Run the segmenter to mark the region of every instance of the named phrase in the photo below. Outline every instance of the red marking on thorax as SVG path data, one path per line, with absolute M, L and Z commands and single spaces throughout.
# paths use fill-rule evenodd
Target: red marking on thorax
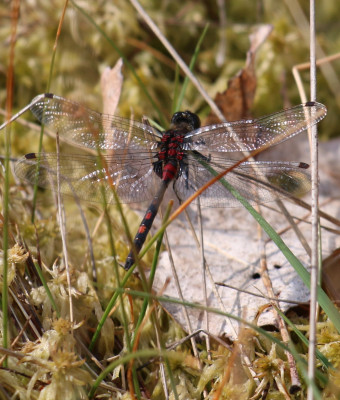
M 177 160 L 182 160 L 184 155 L 184 152 L 180 151 L 177 151 Z
M 184 134 L 177 133 L 174 131 L 169 131 L 169 133 L 164 133 L 161 140 L 162 144 L 160 151 L 158 153 L 158 159 L 164 162 L 163 167 L 162 176 L 162 180 L 169 181 L 173 180 L 176 177 L 178 169 L 176 162 L 182 160 L 184 156 L 184 152 L 182 150 L 181 145 L 184 141 Z

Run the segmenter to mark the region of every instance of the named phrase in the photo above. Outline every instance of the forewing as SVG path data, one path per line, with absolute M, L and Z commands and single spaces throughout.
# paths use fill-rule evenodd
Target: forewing
M 253 205 L 257 203 L 264 203 L 275 200 L 275 198 L 289 196 L 289 195 L 300 196 L 306 193 L 310 190 L 310 176 L 306 169 L 309 165 L 297 162 L 273 162 L 253 161 L 242 164 L 225 175 L 223 179 L 230 183 L 239 193 Z M 215 176 L 196 160 L 198 156 L 189 155 L 188 158 L 189 163 L 186 172 L 185 169 L 175 183 L 174 188 L 177 194 L 181 200 L 185 200 Z M 240 206 L 240 204 L 224 186 L 218 181 L 206 189 L 200 196 L 200 201 L 202 206 L 211 207 L 231 207 Z M 236 162 L 213 156 L 208 165 L 219 173 L 231 167 Z M 208 161 L 202 157 L 203 162 Z
M 43 154 L 32 153 L 28 154 L 17 162 L 15 166 L 15 172 L 18 177 L 41 187 L 51 188 L 56 191 L 58 187 L 58 178 L 60 192 L 67 195 L 76 196 L 80 199 L 97 202 L 103 202 L 103 191 L 105 192 L 106 202 L 115 203 L 112 190 L 113 188 L 123 203 L 139 202 L 151 199 L 155 192 L 156 183 L 159 179 L 154 172 L 150 155 L 146 152 L 133 152 L 129 153 L 118 150 L 111 155 L 97 157 L 92 155 L 66 154 L 47 153 Z
M 157 141 L 161 139 L 161 134 L 150 126 L 131 120 L 96 112 L 85 107 L 77 103 L 52 94 L 45 94 L 37 96 L 33 101 L 30 109 L 39 121 L 53 128 L 61 136 L 79 146 L 95 149 L 110 150 L 123 149 L 128 148 L 132 149 L 142 147 L 152 150 L 157 148 Z
M 319 103 L 313 102 L 309 102 L 254 120 L 244 120 L 207 126 L 191 132 L 186 135 L 183 148 L 187 150 L 207 151 L 216 152 L 227 152 L 250 151 L 266 146 L 277 144 L 290 138 L 314 125 L 324 118 L 327 112 L 326 107 Z

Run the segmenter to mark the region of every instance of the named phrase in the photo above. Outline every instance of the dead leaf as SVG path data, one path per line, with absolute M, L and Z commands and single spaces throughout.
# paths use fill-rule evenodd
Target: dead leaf
M 254 33 L 249 36 L 250 42 L 250 48 L 247 53 L 247 57 L 245 67 L 237 73 L 235 77 L 231 78 L 228 82 L 228 88 L 222 93 L 216 93 L 215 102 L 225 117 L 227 121 L 232 121 L 249 118 L 255 95 L 256 87 L 255 60 L 256 54 L 258 50 L 270 33 L 272 29 L 272 25 L 261 25 Z M 211 113 L 205 122 L 205 125 L 219 123 L 220 121 L 215 114 Z
M 332 254 L 323 261 L 322 276 L 323 287 L 326 292 L 333 301 L 339 304 L 340 302 L 340 249 L 338 248 L 332 252 Z
M 103 113 L 112 115 L 115 113 L 120 97 L 123 81 L 123 76 L 121 71 L 123 64 L 121 57 L 113 68 L 107 67 L 103 72 L 101 78 L 101 88 L 103 100 Z M 104 129 L 108 132 L 111 129 L 109 120 L 104 118 L 102 121 Z M 113 140 L 113 136 L 108 136 L 108 139 Z
M 101 88 L 103 100 L 103 112 L 106 114 L 114 114 L 116 110 L 120 97 L 123 81 L 123 77 L 121 71 L 123 64 L 121 57 L 112 69 L 109 67 L 106 68 L 102 74 L 101 79 Z

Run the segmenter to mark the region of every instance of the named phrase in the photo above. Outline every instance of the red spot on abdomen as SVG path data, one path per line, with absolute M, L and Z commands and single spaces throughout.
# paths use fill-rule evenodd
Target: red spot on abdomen
M 164 166 L 163 171 L 162 179 L 166 181 L 173 180 L 177 173 L 177 167 L 170 163 L 169 163 Z
M 145 227 L 147 226 L 141 225 L 139 228 L 138 233 L 142 234 L 143 233 L 145 232 L 147 228 Z

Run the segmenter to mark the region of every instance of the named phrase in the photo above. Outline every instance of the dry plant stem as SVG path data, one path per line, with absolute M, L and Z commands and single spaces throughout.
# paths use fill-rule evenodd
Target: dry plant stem
M 213 335 L 212 333 L 208 332 L 203 329 L 199 329 L 192 333 L 193 334 L 188 335 L 175 343 L 166 348 L 168 349 L 166 350 L 172 350 L 186 342 L 187 340 L 191 340 L 191 338 L 198 335 L 202 333 L 207 336 L 208 336 L 222 346 L 226 348 L 230 351 L 232 351 L 233 347 L 229 345 L 217 336 Z
M 208 275 L 209 278 L 212 286 L 212 290 L 215 296 L 219 303 L 220 307 L 223 312 L 227 312 L 227 311 L 224 305 L 221 297 L 216 287 L 216 284 L 210 269 L 209 265 L 204 257 L 204 260 L 205 270 Z M 185 216 L 186 218 L 190 228 L 191 233 L 196 243 L 198 250 L 200 247 L 200 243 L 195 232 L 195 230 L 193 226 L 190 218 L 188 214 L 186 209 L 184 210 Z M 237 336 L 235 331 L 234 329 L 235 336 Z
M 84 264 L 88 254 L 90 255 L 91 262 L 92 268 L 92 278 L 94 282 L 97 282 L 97 274 L 95 260 L 93 248 L 92 244 L 92 240 L 89 229 L 83 209 L 79 198 L 76 192 L 74 190 L 73 193 L 73 198 L 78 208 L 81 217 L 85 232 L 86 239 L 88 244 L 88 248 L 83 261 Z
M 17 296 L 16 293 L 13 292 L 11 288 L 9 288 L 9 292 L 12 298 L 15 302 L 17 306 L 20 310 L 22 314 L 29 323 L 30 327 L 35 334 L 37 338 L 38 339 L 42 338 L 38 330 L 34 324 L 30 316 L 22 305 Z
M 296 65 L 292 68 L 292 72 L 299 92 L 302 103 L 307 101 L 307 97 L 304 89 L 301 77 L 299 71 L 302 71 L 310 68 L 310 62 L 305 62 L 307 63 L 303 63 Z M 330 63 L 340 58 L 340 53 L 336 53 L 336 54 L 329 56 L 316 60 L 316 66 L 320 66 L 327 63 Z M 330 89 L 334 92 L 334 88 L 330 85 Z M 338 95 L 333 98 L 338 99 Z M 340 102 L 337 99 L 338 103 Z
M 160 372 L 162 384 L 163 389 L 165 397 L 166 400 L 170 399 L 169 398 L 168 387 L 167 389 L 166 379 L 164 363 L 162 361 L 160 364 Z
M 277 301 L 277 297 L 271 297 L 265 296 L 261 293 L 257 293 L 251 292 L 247 290 L 238 288 L 234 286 L 226 284 L 222 282 L 216 282 L 215 285 L 221 286 L 232 289 L 233 290 L 239 291 L 240 293 L 244 293 L 249 295 L 251 296 L 258 297 L 263 299 Z M 301 302 L 285 299 L 281 299 L 282 298 L 279 299 L 280 303 L 285 303 L 297 305 L 301 305 Z M 269 241 L 265 242 L 265 246 Z
M 103 371 L 105 368 L 101 362 L 89 351 L 88 347 L 83 341 L 80 337 L 80 336 L 76 331 L 74 336 L 82 350 L 87 356 L 86 358 L 90 360 L 96 365 L 99 370 Z M 86 368 L 90 371 L 91 375 L 95 377 L 97 379 L 98 375 L 88 363 L 89 362 L 85 362 Z
M 226 1 L 224 0 L 217 0 L 218 11 L 219 23 L 219 38 L 220 42 L 218 48 L 216 58 L 216 64 L 219 68 L 220 67 L 225 63 L 227 44 L 225 31 L 227 27 L 227 20 Z
M 87 233 L 88 231 L 88 226 L 86 222 L 85 216 L 85 214 L 83 218 L 83 213 L 79 203 L 79 206 L 82 217 L 83 221 L 83 224 L 85 220 L 86 226 L 86 234 L 88 237 L 87 239 L 89 244 L 87 253 L 85 256 L 86 259 L 88 252 L 90 252 L 90 254 L 92 265 L 92 271 L 93 281 L 97 283 L 97 274 L 94 256 L 92 243 L 92 239 L 96 234 L 100 226 L 103 221 L 105 216 L 105 212 L 101 212 L 101 213 L 97 221 L 93 230 L 92 235 L 89 233 Z M 78 204 L 78 200 L 77 198 L 77 202 Z
M 155 329 L 157 344 L 159 350 L 161 351 L 162 349 L 161 343 L 160 328 L 158 323 L 157 316 L 152 317 L 157 304 L 156 300 L 153 300 L 153 304 L 151 304 L 140 325 L 136 334 L 136 339 L 133 346 L 132 351 L 133 352 L 137 351 L 140 339 L 141 334 L 143 330 L 145 323 L 149 321 L 150 317 L 153 320 Z M 135 400 L 135 395 L 133 391 L 132 370 L 133 365 L 135 361 L 132 359 L 129 364 L 128 374 L 128 378 L 131 398 Z M 164 381 L 162 380 L 165 396 L 167 391 L 166 383 L 164 378 Z M 161 297 L 165 288 L 165 287 L 156 295 Z M 165 378 L 164 370 L 164 366 L 162 361 L 161 366 L 163 366 L 163 374 Z M 161 370 L 162 372 L 162 367 Z
M 211 283 L 215 296 L 219 303 L 222 311 L 226 312 L 225 307 L 216 287 L 216 282 L 215 282 L 208 264 L 205 259 L 204 255 L 203 236 L 202 223 L 200 209 L 198 214 L 199 218 L 199 223 L 201 236 L 201 240 L 202 246 L 197 237 L 189 216 L 185 209 L 185 215 L 191 228 L 191 231 L 198 247 L 201 248 L 201 252 L 204 265 L 203 266 L 203 274 L 207 273 Z M 251 375 L 254 378 L 256 374 L 250 367 L 251 363 L 249 359 L 245 353 L 241 350 L 241 356 L 244 364 L 248 369 Z M 209 353 L 210 345 L 210 341 L 207 341 L 208 358 L 210 355 L 210 351 Z M 207 333 L 205 338 L 211 337 L 211 334 Z M 206 283 L 205 276 L 204 279 L 204 283 Z M 234 330 L 235 336 L 237 336 L 235 330 Z M 205 299 L 206 297 L 206 289 L 205 291 Z M 209 330 L 206 331 L 209 332 Z
M 68 287 L 69 295 L 70 319 L 71 325 L 71 330 L 73 334 L 73 324 L 74 320 L 73 315 L 73 309 L 72 292 L 70 272 L 68 261 L 68 254 L 66 242 L 65 223 L 65 216 L 64 209 L 62 206 L 62 202 L 60 188 L 60 173 L 59 156 L 60 152 L 59 139 L 59 135 L 57 135 L 56 138 L 57 163 L 57 199 L 58 217 L 63 249 L 63 256 L 66 270 Z
M 198 219 L 199 230 L 200 240 L 200 259 L 201 271 L 203 290 L 204 303 L 206 307 L 208 307 L 207 286 L 205 266 L 204 245 L 204 241 L 202 221 L 202 216 L 200 203 L 199 198 L 197 203 Z M 210 352 L 211 350 L 209 337 L 207 335 L 205 338 L 206 342 L 206 346 L 209 360 L 212 358 Z M 207 311 L 205 309 L 204 314 L 206 325 L 206 331 L 210 332 L 209 331 L 209 316 Z
M 86 253 L 84 259 L 83 263 L 85 263 L 88 253 L 90 257 L 92 268 L 92 278 L 94 282 L 97 282 L 97 273 L 95 260 L 92 242 L 92 240 L 86 218 L 78 198 L 76 198 L 76 203 L 78 207 L 83 224 L 87 241 L 88 245 L 88 248 Z
M 165 369 L 164 362 L 161 358 L 160 369 L 161 378 L 164 394 L 166 399 L 168 399 L 169 395 L 166 380 Z M 164 346 L 161 345 L 161 341 L 160 328 L 158 322 L 157 316 L 155 314 L 153 319 L 154 321 L 155 329 L 157 344 L 158 349 L 161 351 Z M 154 299 L 154 306 L 156 306 L 156 303 Z
M 151 317 L 155 328 L 156 338 L 157 342 L 157 346 L 160 352 L 166 348 L 161 341 L 161 333 L 160 335 L 161 330 L 158 321 L 156 313 L 153 311 L 156 309 L 158 302 L 155 300 L 149 300 L 153 302 L 152 303 L 141 324 L 137 333 L 137 337 L 135 343 L 136 344 L 139 340 L 142 329 L 144 325 Z M 165 368 L 163 358 L 161 358 L 160 368 L 161 380 L 164 393 L 166 399 L 170 398 L 169 397 L 168 390 L 166 381 Z M 167 286 L 167 281 L 162 289 L 156 294 L 161 297 Z M 137 345 L 135 345 L 133 350 L 137 350 Z
M 317 126 L 311 127 L 311 136 L 312 150 L 311 155 L 312 197 L 312 214 L 311 218 L 312 226 L 312 246 L 311 269 L 311 282 L 310 319 L 309 343 L 308 356 L 308 377 L 311 382 L 314 382 L 315 376 L 315 358 L 316 336 L 316 329 L 317 299 L 317 294 L 319 270 L 319 245 L 320 241 L 319 234 L 319 222 L 318 205 L 319 189 L 318 182 L 319 178 L 318 173 L 318 149 Z M 311 101 L 316 101 L 316 71 L 315 36 L 315 0 L 310 0 L 310 87 L 310 95 Z M 314 400 L 314 393 L 311 383 L 308 387 L 307 396 L 308 400 Z
M 201 94 L 213 111 L 221 121 L 226 121 L 223 115 L 214 102 L 207 93 L 202 86 L 198 80 L 193 74 L 169 42 L 161 32 L 157 26 L 145 11 L 137 0 L 130 0 L 130 2 L 135 8 L 144 20 L 149 27 L 171 55 L 193 84 Z
M 227 311 L 224 306 L 223 302 L 216 288 L 216 285 L 210 270 L 209 264 L 208 264 L 206 259 L 204 257 L 204 261 L 205 269 L 209 277 L 210 281 L 212 285 L 212 289 L 214 293 L 214 294 L 218 300 L 222 311 L 226 312 Z M 190 227 L 190 231 L 196 243 L 198 250 L 200 247 L 200 243 L 195 232 L 195 230 L 193 226 L 189 215 L 188 214 L 186 209 L 184 210 L 185 216 Z
M 288 211 L 283 202 L 279 199 L 278 198 L 277 202 L 279 205 L 282 212 L 288 221 L 291 227 L 295 233 L 306 252 L 309 256 L 310 258 L 311 254 L 311 249 L 307 241 L 296 223 L 293 218 Z
M 285 387 L 283 383 L 283 381 L 279 376 L 275 376 L 274 379 L 278 388 L 280 392 L 284 397 L 287 400 L 291 400 L 291 396 L 287 392 Z
M 321 210 L 319 210 L 319 215 L 322 219 L 323 218 L 337 226 L 340 226 L 340 220 L 326 213 Z M 302 200 L 300 199 L 294 198 L 294 203 L 311 212 L 311 206 Z
M 23 336 L 26 338 L 24 339 L 26 342 L 30 339 L 28 339 L 26 334 L 25 331 L 30 321 L 30 317 L 28 320 L 26 320 L 24 325 L 23 325 L 15 338 L 11 343 L 11 348 L 16 348 L 16 346 L 18 342 L 21 338 Z M 11 313 L 13 311 L 12 307 L 11 309 Z
M 50 73 L 47 85 L 47 92 L 49 92 L 50 88 L 50 84 L 52 80 L 52 77 L 54 62 L 56 54 L 57 47 L 58 45 L 58 41 L 60 37 L 63 23 L 65 18 L 66 11 L 68 6 L 68 0 L 65 0 L 64 5 L 61 16 L 60 17 L 57 31 L 56 36 L 53 47 L 52 53 L 52 57 L 50 65 Z
M 261 278 L 265 287 L 269 297 L 276 300 L 271 301 L 275 307 L 273 306 L 273 312 L 278 323 L 281 336 L 283 341 L 286 345 L 289 343 L 290 339 L 288 331 L 284 322 L 277 312 L 275 306 L 280 309 L 279 303 L 274 293 L 272 283 L 269 276 L 268 272 L 266 259 L 265 248 L 263 241 L 262 229 L 259 226 L 258 231 L 262 245 L 263 243 L 260 259 L 260 270 Z M 294 392 L 301 390 L 301 386 L 295 361 L 293 356 L 290 352 L 286 351 L 285 352 L 288 361 L 291 380 L 291 387 L 294 388 Z
M 148 52 L 153 55 L 154 58 L 170 68 L 175 69 L 176 67 L 176 63 L 169 57 L 165 55 L 161 52 L 150 46 L 145 42 L 137 39 L 135 38 L 129 37 L 131 38 L 126 38 L 126 42 L 131 45 L 141 50 Z
M 11 150 L 11 141 L 10 128 L 8 128 L 5 133 L 5 161 L 4 165 L 5 169 L 3 196 L 3 230 L 2 234 L 3 242 L 3 255 L 2 278 L 2 297 L 1 301 L 2 309 L 2 342 L 4 347 L 8 347 L 9 343 L 8 316 L 8 264 L 9 232 L 9 191 L 10 187 L 9 176 L 9 161 Z M 11 22 L 10 43 L 9 50 L 9 63 L 7 71 L 6 88 L 7 97 L 6 100 L 6 121 L 10 120 L 10 117 L 12 113 L 14 77 L 14 63 L 16 39 L 20 8 L 20 0 L 13 0 L 11 3 L 11 8 L 10 12 Z M 7 366 L 7 359 L 1 360 L 1 365 Z
M 172 277 L 174 278 L 177 291 L 179 297 L 182 302 L 186 302 L 185 301 L 180 284 L 176 269 L 172 255 L 171 247 L 170 246 L 168 236 L 166 231 L 165 230 L 164 235 L 165 241 L 168 253 L 169 260 L 171 265 Z M 185 306 L 183 306 L 182 309 L 184 317 L 186 321 L 189 334 L 190 335 L 191 335 L 193 331 L 190 319 L 188 313 L 188 312 Z M 194 355 L 198 360 L 200 364 L 199 356 L 196 343 L 194 337 L 191 337 L 191 343 L 193 350 Z M 201 363 L 200 366 L 201 368 Z
M 306 43 L 309 43 L 309 35 L 310 27 L 307 19 L 298 1 L 294 0 L 284 0 L 290 12 L 292 17 L 295 21 L 297 26 L 299 26 L 301 32 L 304 37 Z M 327 82 L 329 87 L 333 94 L 333 98 L 337 100 L 340 89 L 340 82 L 335 71 L 330 63 L 323 63 L 319 65 L 324 78 Z M 319 43 L 315 41 L 315 36 L 314 40 L 316 51 L 318 58 L 325 58 L 326 56 L 324 52 Z M 321 3 L 318 4 L 321 5 Z M 314 53 L 315 56 L 315 50 Z M 310 99 L 313 100 L 313 98 Z
M 16 313 L 15 309 L 10 305 L 9 307 L 10 313 L 15 322 L 20 330 L 13 342 L 11 343 L 11 347 L 15 347 L 19 337 L 20 339 L 22 335 L 23 337 L 22 341 L 26 342 L 30 340 L 29 339 L 27 332 L 27 327 L 30 325 L 31 319 L 30 315 L 26 320 L 23 326 L 22 324 Z M 11 294 L 12 296 L 12 292 L 10 292 Z
M 300 218 L 297 217 L 293 217 L 295 225 L 297 225 L 297 226 L 303 222 L 307 224 L 311 224 L 306 220 L 310 215 L 310 213 L 307 213 L 306 215 Z M 292 225 L 290 223 L 276 232 L 281 236 L 285 233 L 291 230 L 292 229 Z M 271 240 L 270 238 L 269 238 L 265 240 L 265 242 L 266 244 L 272 241 Z M 273 209 L 273 211 L 277 211 L 275 210 Z

